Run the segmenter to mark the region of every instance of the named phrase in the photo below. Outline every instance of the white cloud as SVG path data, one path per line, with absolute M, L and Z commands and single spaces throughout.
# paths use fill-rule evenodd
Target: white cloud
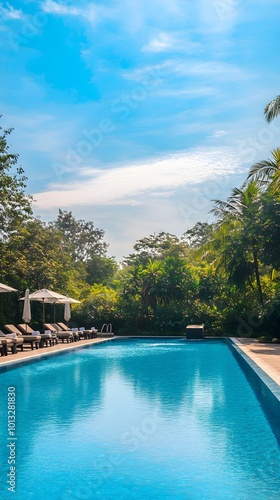
M 182 58 L 175 59 L 166 59 L 163 63 L 121 72 L 124 79 L 138 81 L 150 74 L 157 74 L 159 78 L 165 79 L 171 77 L 174 81 L 174 77 L 192 77 L 192 78 L 209 82 L 221 83 L 229 81 L 245 81 L 254 76 L 252 73 L 237 65 L 225 62 L 213 61 L 211 60 L 198 62 L 192 59 L 187 61 Z
M 23 18 L 24 15 L 22 11 L 14 8 L 8 2 L 7 7 L 8 8 L 3 7 L 3 5 L 0 5 L 0 12 L 1 16 L 5 19 L 19 20 Z
M 44 0 L 41 5 L 42 10 L 46 13 L 61 16 L 71 16 L 83 18 L 87 19 L 90 22 L 94 21 L 96 17 L 96 10 L 94 4 L 90 3 L 83 8 L 79 8 L 74 6 L 67 5 L 63 3 L 57 2 L 53 0 Z
M 215 130 L 211 136 L 209 137 L 216 139 L 218 139 L 224 136 L 225 134 L 226 136 L 226 131 L 222 130 Z
M 133 205 L 141 203 L 145 203 L 146 195 L 151 193 L 168 193 L 182 187 L 198 185 L 206 181 L 213 181 L 221 176 L 230 175 L 239 171 L 239 158 L 236 153 L 228 148 L 212 149 L 201 149 L 161 158 L 144 163 L 112 168 L 101 171 L 97 169 L 87 169 L 87 178 L 81 176 L 77 181 L 69 181 L 65 180 L 62 184 L 54 183 L 44 192 L 33 194 L 36 201 L 36 207 L 45 210 L 50 210 L 54 208 L 58 208 L 88 205 Z
M 166 33 L 160 33 L 157 37 L 150 40 L 147 44 L 143 46 L 142 51 L 151 52 L 160 52 L 169 50 L 173 48 L 174 42 L 170 36 Z
M 173 88 L 168 87 L 162 90 L 157 91 L 157 96 L 166 96 L 182 98 L 183 97 L 195 98 L 207 96 L 212 95 L 216 92 L 214 87 L 206 87 L 182 88 L 184 89 L 177 88 L 179 89 Z
M 163 52 L 183 50 L 184 53 L 189 52 L 196 52 L 201 49 L 201 44 L 195 42 L 191 42 L 190 40 L 183 38 L 180 34 L 176 36 L 173 36 L 165 32 L 160 32 L 157 36 L 152 38 L 148 43 L 143 46 L 141 50 L 144 52 Z

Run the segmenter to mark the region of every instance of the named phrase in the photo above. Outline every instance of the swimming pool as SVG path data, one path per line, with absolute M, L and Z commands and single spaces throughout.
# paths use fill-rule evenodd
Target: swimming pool
M 1 499 L 12 498 L 19 500 L 126 499 L 163 499 L 212 500 L 279 499 L 280 484 L 279 409 L 251 370 L 246 373 L 224 340 L 191 342 L 159 339 L 115 340 L 16 368 L 0 374 Z M 16 438 L 7 434 L 7 392 L 14 387 L 16 403 Z M 8 492 L 10 467 L 8 460 L 11 448 L 6 444 L 15 443 L 16 481 L 16 493 Z

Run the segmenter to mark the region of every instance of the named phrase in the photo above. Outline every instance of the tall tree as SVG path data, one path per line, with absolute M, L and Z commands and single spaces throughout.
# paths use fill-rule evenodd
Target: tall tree
M 105 256 L 108 246 L 103 240 L 104 236 L 104 231 L 94 227 L 94 223 L 90 221 L 88 222 L 84 220 L 76 220 L 71 211 L 70 212 L 59 209 L 59 212 L 56 220 L 51 225 L 62 231 L 64 242 L 64 246 L 71 252 L 74 259 L 80 261 L 87 261 L 93 256 L 99 255 L 100 256 Z
M 242 189 L 235 188 L 227 201 L 215 200 L 215 205 L 212 211 L 219 221 L 220 228 L 224 233 L 224 240 L 223 245 L 220 250 L 223 255 L 223 264 L 230 274 L 230 278 L 238 284 L 243 280 L 250 277 L 251 273 L 254 273 L 260 305 L 264 303 L 259 264 L 259 258 L 261 250 L 261 244 L 258 232 L 260 226 L 261 202 L 261 193 L 256 182 L 252 181 Z
M 263 242 L 262 254 L 261 258 L 264 264 L 269 266 L 270 268 L 275 269 L 279 272 L 280 270 L 280 255 L 279 251 L 280 241 L 280 199 L 272 193 L 269 188 L 262 196 L 262 208 L 259 235 Z
M 26 185 L 26 178 L 23 170 L 21 167 L 17 167 L 18 155 L 10 152 L 10 148 L 7 142 L 7 138 L 11 133 L 13 129 L 4 130 L 0 126 L 0 238 L 3 240 L 10 234 L 18 229 L 22 223 L 31 217 L 32 213 L 31 202 L 32 204 L 32 198 L 25 193 Z
M 9 239 L 5 244 L 5 253 L 3 259 L 0 263 L 1 272 L 9 281 L 14 283 L 16 287 L 23 290 L 28 287 L 33 290 L 40 288 L 53 288 L 66 294 L 69 277 L 73 269 L 73 263 L 70 256 L 63 247 L 63 241 L 60 231 L 46 225 L 37 219 L 33 219 L 20 227 Z
M 128 265 L 132 265 L 136 263 L 146 265 L 152 259 L 162 260 L 169 256 L 178 257 L 183 257 L 187 251 L 187 244 L 183 242 L 176 236 L 170 233 L 160 232 L 138 240 L 134 246 L 134 252 L 124 259 L 124 263 Z
M 50 227 L 60 231 L 63 243 L 63 248 L 71 255 L 73 260 L 81 269 L 81 265 L 86 273 L 86 282 L 91 285 L 98 283 L 108 284 L 113 277 L 118 267 L 114 258 L 106 255 L 108 245 L 104 240 L 104 231 L 95 227 L 93 221 L 77 220 L 71 212 L 59 210 L 58 216 L 55 222 L 50 223 Z
M 186 231 L 183 235 L 190 247 L 195 248 L 199 248 L 200 246 L 205 244 L 213 235 L 215 229 L 215 225 L 213 224 L 209 224 L 205 222 L 204 223 L 198 222 L 190 229 Z

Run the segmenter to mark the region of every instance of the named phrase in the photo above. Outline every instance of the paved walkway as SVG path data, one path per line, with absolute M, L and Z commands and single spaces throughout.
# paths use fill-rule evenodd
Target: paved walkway
M 32 350 L 29 346 L 25 346 L 23 352 L 20 351 L 16 354 L 12 354 L 9 352 L 8 356 L 0 356 L 0 366 L 7 366 L 21 361 L 27 359 L 34 359 L 39 358 L 43 355 L 48 355 L 55 352 L 71 350 L 78 348 L 84 345 L 89 345 L 106 341 L 108 338 L 98 338 L 94 339 L 89 339 L 77 341 L 78 342 L 64 343 L 60 342 L 56 345 L 50 347 L 46 347 Z
M 260 343 L 253 339 L 244 339 L 240 338 L 234 340 L 238 345 L 242 351 L 246 354 L 268 375 L 280 386 L 280 344 Z

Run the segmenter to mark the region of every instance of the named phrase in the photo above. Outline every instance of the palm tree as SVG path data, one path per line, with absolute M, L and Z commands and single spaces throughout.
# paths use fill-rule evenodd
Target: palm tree
M 270 122 L 279 115 L 280 115 L 280 95 L 277 95 L 272 101 L 267 104 L 264 110 L 264 112 L 265 118 L 268 123 Z
M 227 271 L 232 281 L 237 282 L 243 279 L 243 281 L 249 278 L 250 274 L 254 275 L 256 282 L 260 304 L 263 304 L 263 295 L 259 267 L 259 241 L 256 231 L 256 225 L 258 221 L 260 210 L 260 191 L 256 181 L 251 181 L 241 189 L 234 188 L 231 195 L 226 201 L 214 200 L 215 205 L 212 211 L 218 219 L 218 228 L 216 232 L 217 240 L 212 242 L 213 248 L 219 246 L 219 252 L 221 256 L 217 263 L 218 266 L 223 266 Z
M 158 301 L 158 283 L 159 279 L 162 274 L 162 262 L 157 260 L 153 261 L 150 257 L 146 266 L 140 266 L 141 286 L 141 295 L 143 299 L 152 309 L 154 314 L 156 314 L 156 310 Z
M 270 183 L 272 193 L 274 193 L 279 189 L 280 185 L 280 147 L 272 151 L 272 159 L 265 160 L 258 162 L 251 167 L 248 175 L 248 179 L 254 180 L 262 184 L 266 185 Z
M 244 219 L 248 214 L 251 209 L 253 204 L 256 199 L 259 199 L 260 192 L 256 181 L 251 181 L 244 187 L 240 189 L 235 187 L 232 191 L 232 195 L 226 201 L 216 200 L 212 200 L 215 204 L 214 208 L 210 211 L 222 222 L 226 217 L 232 219 Z

